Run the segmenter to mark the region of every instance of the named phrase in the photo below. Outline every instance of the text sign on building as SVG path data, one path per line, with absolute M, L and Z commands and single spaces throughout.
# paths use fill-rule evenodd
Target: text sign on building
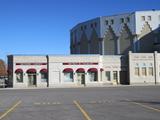
M 68 63 L 63 63 L 63 65 L 98 65 L 98 63 L 86 62 L 72 62 Z
M 16 65 L 47 65 L 47 63 L 16 63 Z

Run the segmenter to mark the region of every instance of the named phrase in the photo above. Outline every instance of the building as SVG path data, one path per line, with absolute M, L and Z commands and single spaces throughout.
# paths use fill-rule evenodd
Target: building
M 159 49 L 160 39 L 160 10 L 150 10 L 148 11 L 139 11 L 128 13 L 109 16 L 104 16 L 89 20 L 85 22 L 80 23 L 71 29 L 70 34 L 70 50 L 71 54 L 92 54 L 111 55 L 128 54 L 129 50 L 135 53 L 150 53 L 154 52 L 154 50 L 160 51 Z
M 160 84 L 160 53 L 154 52 L 156 53 L 134 53 L 130 52 L 128 56 L 114 55 L 70 55 L 66 56 L 50 55 L 37 56 L 11 55 L 8 56 L 9 78 L 10 81 L 9 84 L 12 87 L 54 87 L 89 86 L 103 86 L 117 84 Z
M 0 87 L 5 87 L 5 83 L 7 79 L 7 74 L 6 65 L 4 61 L 2 60 L 0 60 Z
M 122 56 L 112 56 L 90 55 L 79 55 L 59 56 L 55 55 L 55 56 L 46 55 L 42 56 L 32 56 L 14 55 L 10 55 L 8 56 L 9 74 L 10 86 L 15 87 L 47 87 L 68 86 L 99 86 L 111 84 L 119 84 L 123 82 L 120 77 L 120 74 L 124 74 L 127 73 L 127 69 L 125 65 L 123 67 L 121 64 L 121 60 Z

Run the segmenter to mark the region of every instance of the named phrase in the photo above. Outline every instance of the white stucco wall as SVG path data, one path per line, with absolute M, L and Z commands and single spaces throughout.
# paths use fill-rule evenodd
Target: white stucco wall
M 45 68 L 46 69 L 47 69 L 47 65 L 16 65 L 16 63 L 23 63 L 21 64 L 27 63 L 25 64 L 30 63 L 47 63 L 47 59 L 46 56 L 14 56 L 13 59 L 14 63 L 13 61 L 13 85 L 15 87 L 28 87 L 28 76 L 26 72 L 27 70 L 32 68 L 36 69 L 37 73 L 37 87 L 46 87 L 47 85 L 47 83 L 41 82 L 40 70 Z M 16 81 L 16 75 L 15 73 L 16 69 L 22 69 L 23 71 L 23 83 L 20 83 Z
M 129 70 L 130 84 L 155 84 L 155 76 L 154 61 L 154 54 L 152 53 L 129 53 Z M 153 67 L 153 76 L 149 76 L 148 72 L 148 68 L 150 67 Z M 147 73 L 147 75 L 145 76 L 142 75 L 142 67 L 146 67 Z M 135 73 L 135 67 L 138 67 L 140 71 L 139 72 L 139 76 L 136 76 Z

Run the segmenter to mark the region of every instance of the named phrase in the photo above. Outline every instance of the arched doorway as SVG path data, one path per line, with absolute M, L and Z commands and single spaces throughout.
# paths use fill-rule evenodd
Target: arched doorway
M 29 69 L 27 70 L 28 78 L 28 86 L 36 86 L 37 82 L 36 78 L 37 79 L 36 73 L 36 69 L 32 68 L 33 69 Z
M 85 85 L 85 70 L 82 68 L 80 68 L 76 70 L 77 76 L 78 84 L 83 85 Z

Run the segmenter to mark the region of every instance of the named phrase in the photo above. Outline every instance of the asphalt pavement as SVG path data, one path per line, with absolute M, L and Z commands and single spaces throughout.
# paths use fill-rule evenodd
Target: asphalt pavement
M 0 120 L 160 120 L 160 86 L 126 86 L 124 87 L 118 87 L 88 88 L 84 87 L 80 88 L 61 88 L 39 89 L 18 89 L 0 90 Z

